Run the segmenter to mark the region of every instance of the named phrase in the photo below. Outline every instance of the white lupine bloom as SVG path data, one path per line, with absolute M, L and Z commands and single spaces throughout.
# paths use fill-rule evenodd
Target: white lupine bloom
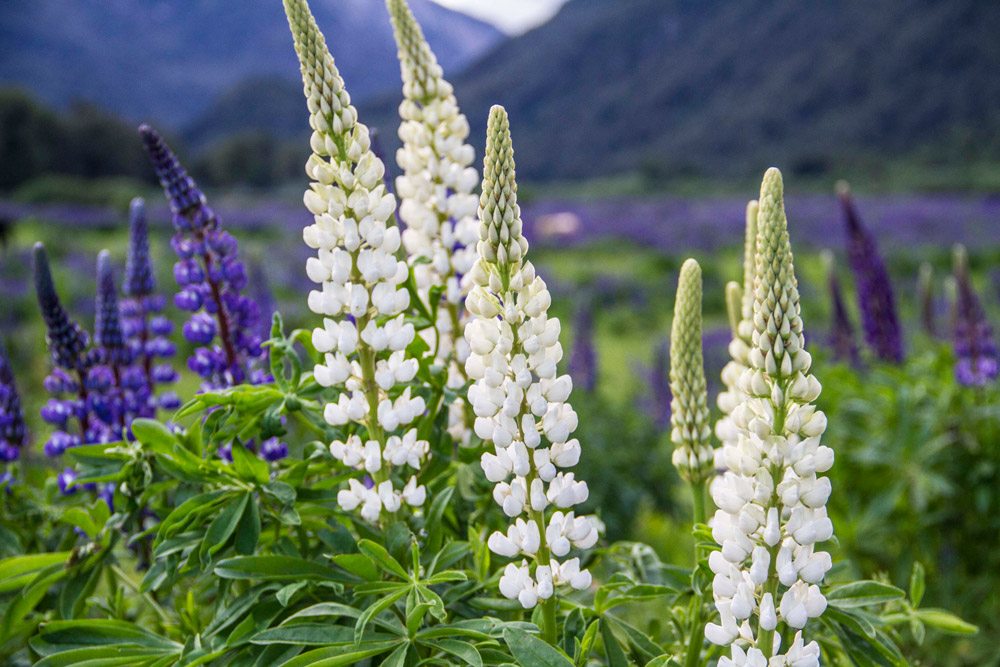
M 831 538 L 833 529 L 825 507 L 831 489 L 829 479 L 817 476 L 832 467 L 833 451 L 819 442 L 826 425 L 826 417 L 811 404 L 820 393 L 820 385 L 810 373 L 811 358 L 804 346 L 798 294 L 784 210 L 780 172 L 772 168 L 765 174 L 757 216 L 753 301 L 747 363 L 734 386 L 743 398 L 730 410 L 730 423 L 719 459 L 727 471 L 710 487 L 717 510 L 711 524 L 713 536 L 722 549 L 712 553 L 708 561 L 713 574 L 713 595 L 721 620 L 706 627 L 706 637 L 715 644 L 731 646 L 731 656 L 720 659 L 719 665 L 787 666 L 810 667 L 818 665 L 819 647 L 814 641 L 804 645 L 800 630 L 826 610 L 826 601 L 818 585 L 832 565 L 830 556 L 816 545 Z M 795 631 L 792 644 L 782 653 L 780 624 Z
M 565 584 L 581 590 L 591 584 L 589 572 L 580 569 L 578 557 L 560 562 L 572 549 L 589 549 L 598 541 L 599 523 L 592 517 L 578 517 L 571 509 L 588 498 L 588 486 L 565 469 L 578 463 L 581 444 L 570 436 L 577 426 L 578 416 L 567 402 L 572 386 L 569 376 L 557 376 L 556 364 L 562 357 L 558 320 L 547 316 L 551 298 L 544 282 L 524 256 L 528 246 L 521 233 L 508 122 L 503 108 L 493 107 L 489 120 L 482 196 L 480 206 L 479 258 L 469 274 L 474 286 L 465 304 L 472 316 L 464 330 L 470 353 L 464 367 L 473 383 L 466 394 L 475 416 L 474 431 L 493 447 L 482 455 L 481 464 L 487 479 L 494 483 L 494 499 L 513 522 L 505 532 L 494 532 L 487 541 L 491 551 L 505 558 L 525 557 L 520 564 L 508 564 L 500 581 L 500 593 L 527 608 L 552 597 L 556 585 Z
M 330 453 L 349 467 L 365 472 L 374 482 L 368 485 L 352 479 L 338 495 L 338 504 L 347 511 L 358 509 L 365 520 L 376 523 L 384 512 L 397 512 L 402 505 L 422 506 L 427 492 L 411 474 L 402 489 L 394 485 L 392 473 L 419 469 L 428 452 L 428 442 L 418 439 L 415 422 L 427 408 L 422 397 L 413 395 L 407 385 L 416 376 L 418 361 L 407 357 L 405 351 L 415 337 L 414 325 L 404 319 L 411 297 L 405 286 L 410 267 L 396 257 L 403 239 L 392 218 L 397 202 L 383 182 L 384 166 L 371 149 L 368 127 L 357 121 L 357 114 L 322 36 L 304 0 L 284 0 L 298 56 L 310 115 L 312 153 L 305 168 L 312 181 L 303 203 L 314 216 L 313 224 L 304 229 L 303 239 L 318 254 L 307 261 L 306 273 L 318 287 L 309 294 L 309 309 L 323 317 L 322 325 L 313 331 L 312 342 L 324 360 L 313 369 L 318 384 L 342 390 L 336 401 L 324 406 L 325 421 L 353 433 L 344 441 L 331 442 Z
M 744 267 L 743 286 L 733 285 L 733 295 L 727 290 L 727 302 L 731 297 L 739 296 L 738 303 L 730 304 L 731 310 L 735 311 L 738 304 L 739 310 L 729 314 L 735 325 L 734 335 L 729 345 L 730 360 L 724 367 L 721 374 L 724 390 L 717 395 L 717 404 L 722 414 L 715 427 L 715 434 L 722 445 L 735 445 L 738 437 L 738 430 L 733 423 L 730 415 L 746 396 L 738 386 L 739 379 L 749 364 L 748 355 L 752 344 L 755 258 L 757 231 L 758 203 L 755 199 L 747 204 L 743 269 Z M 720 458 L 723 449 L 715 449 L 716 467 L 721 469 L 725 467 Z
M 401 122 L 398 132 L 402 145 L 397 152 L 397 162 L 403 172 L 396 180 L 396 190 L 400 199 L 399 215 L 406 227 L 402 237 L 421 297 L 428 301 L 432 288 L 444 289 L 442 296 L 429 305 L 436 318 L 435 327 L 426 330 L 429 344 L 448 373 L 448 385 L 455 390 L 467 382 L 463 366 L 469 352 L 461 337 L 461 328 L 469 317 L 462 303 L 472 284 L 466 277 L 475 262 L 479 225 L 477 215 L 478 198 L 474 193 L 480 177 L 473 166 L 474 150 L 468 143 L 469 124 L 460 111 L 452 89 L 405 0 L 387 0 L 397 45 L 403 83 L 404 99 L 399 108 Z M 459 443 L 467 443 L 472 433 L 464 409 L 449 410 L 449 432 Z

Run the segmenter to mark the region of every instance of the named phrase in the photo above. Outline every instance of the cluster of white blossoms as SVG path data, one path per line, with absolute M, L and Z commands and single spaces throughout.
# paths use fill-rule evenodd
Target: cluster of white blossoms
M 468 348 L 460 334 L 467 318 L 463 303 L 472 282 L 467 277 L 475 261 L 478 236 L 477 197 L 474 192 L 479 180 L 473 164 L 474 150 L 467 142 L 469 124 L 459 109 L 453 91 L 405 0 L 387 0 L 400 60 L 404 99 L 398 109 L 402 120 L 398 132 L 403 145 L 397 152 L 397 162 L 404 173 L 396 178 L 396 191 L 400 199 L 399 215 L 406 227 L 402 237 L 421 297 L 428 301 L 434 288 L 443 291 L 429 306 L 436 319 L 435 327 L 426 329 L 427 342 L 436 353 L 436 359 L 448 370 L 448 386 L 455 390 L 466 383 L 463 365 L 468 356 Z M 452 403 L 449 415 L 449 430 L 457 442 L 467 443 L 471 432 L 466 422 L 464 401 Z
M 376 522 L 383 511 L 395 512 L 404 504 L 418 507 L 425 502 L 426 490 L 418 484 L 414 473 L 427 453 L 427 442 L 418 440 L 414 423 L 425 411 L 424 399 L 401 387 L 415 378 L 419 363 L 405 354 L 416 333 L 413 325 L 404 320 L 411 298 L 404 284 L 410 274 L 407 264 L 395 257 L 402 243 L 398 227 L 390 219 L 395 209 L 395 199 L 383 183 L 384 165 L 371 150 L 368 127 L 361 124 L 323 38 L 304 0 L 285 0 L 284 4 L 298 54 L 310 116 L 312 152 L 305 169 L 313 182 L 303 197 L 306 207 L 314 216 L 314 223 L 304 229 L 304 241 L 318 253 L 305 265 L 309 278 L 321 287 L 308 294 L 309 309 L 324 317 L 323 325 L 313 330 L 312 343 L 325 360 L 313 369 L 318 384 L 341 389 L 337 402 L 326 405 L 324 417 L 330 425 L 366 432 L 364 445 L 357 434 L 331 444 L 331 454 L 349 466 L 365 470 L 374 482 L 368 485 L 354 480 L 338 496 L 338 503 L 348 512 L 360 506 L 363 518 Z M 402 489 L 396 489 L 390 476 L 394 465 L 410 475 Z
M 736 443 L 738 432 L 731 418 L 732 412 L 746 397 L 738 386 L 739 380 L 749 364 L 749 353 L 752 342 L 754 289 L 755 254 L 757 231 L 758 202 L 754 200 L 747 204 L 742 287 L 734 282 L 727 284 L 726 297 L 733 333 L 729 348 L 730 360 L 724 367 L 721 374 L 724 389 L 717 395 L 717 404 L 722 414 L 715 427 L 715 433 L 720 443 L 732 445 Z M 722 462 L 717 460 L 716 467 L 723 468 Z M 722 449 L 716 449 L 716 456 L 721 455 Z
M 467 395 L 476 417 L 474 431 L 494 449 L 482 456 L 481 464 L 488 480 L 495 483 L 494 498 L 513 522 L 506 532 L 494 532 L 487 541 L 492 552 L 507 558 L 521 559 L 506 566 L 499 585 L 502 594 L 528 608 L 553 597 L 555 586 L 565 583 L 579 590 L 589 587 L 592 579 L 576 557 L 560 562 L 573 548 L 588 549 L 598 540 L 598 524 L 594 518 L 576 516 L 572 508 L 588 499 L 588 486 L 565 469 L 574 466 L 580 458 L 580 442 L 569 438 L 577 425 L 577 415 L 567 401 L 573 384 L 568 376 L 557 376 L 556 366 L 562 357 L 559 320 L 547 316 L 551 298 L 544 282 L 524 258 L 528 244 L 522 235 L 508 118 L 502 107 L 494 106 L 489 115 L 481 201 L 478 258 L 469 275 L 475 284 L 465 303 L 473 317 L 464 330 L 471 352 L 464 367 L 473 383 Z
M 738 378 L 737 387 L 746 397 L 730 414 L 736 437 L 724 442 L 721 459 L 727 471 L 712 484 L 712 497 L 718 509 L 711 524 L 714 538 L 722 549 L 711 554 L 709 565 L 714 574 L 713 593 L 721 622 L 706 625 L 706 637 L 717 645 L 731 645 L 731 656 L 720 659 L 719 666 L 785 666 L 806 667 L 818 665 L 819 647 L 815 642 L 804 643 L 800 632 L 810 618 L 819 617 L 827 606 L 819 585 L 832 564 L 828 553 L 818 550 L 816 545 L 832 537 L 832 526 L 825 507 L 831 488 L 828 478 L 816 476 L 832 467 L 833 451 L 819 443 L 827 418 L 811 404 L 820 394 L 820 383 L 809 373 L 812 358 L 805 349 L 798 293 L 785 217 L 780 171 L 772 168 L 764 175 L 757 218 L 751 342 L 747 355 L 749 365 Z M 796 631 L 791 645 L 782 654 L 780 624 Z

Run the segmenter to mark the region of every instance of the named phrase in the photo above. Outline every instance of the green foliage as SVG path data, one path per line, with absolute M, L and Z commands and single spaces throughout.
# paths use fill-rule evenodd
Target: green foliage
M 850 489 L 850 493 L 832 493 L 830 509 L 842 549 L 861 571 L 885 571 L 893 582 L 909 582 L 911 600 L 963 610 L 963 615 L 995 634 L 1000 603 L 994 594 L 999 561 L 994 540 L 1000 529 L 1000 394 L 996 385 L 980 389 L 961 387 L 953 380 L 954 359 L 947 347 L 923 343 L 921 350 L 900 367 L 878 366 L 859 373 L 846 367 L 829 368 L 825 375 L 821 407 L 831 415 L 827 438 L 840 457 L 832 473 L 834 489 Z M 994 649 L 972 641 L 961 641 L 957 653 L 958 664 L 981 664 L 997 657 Z M 928 626 L 957 632 L 961 624 L 935 623 L 936 611 L 923 609 L 917 617 Z M 940 642 L 930 642 L 921 651 L 932 657 L 941 650 Z M 923 643 L 923 630 L 913 633 L 917 644 Z

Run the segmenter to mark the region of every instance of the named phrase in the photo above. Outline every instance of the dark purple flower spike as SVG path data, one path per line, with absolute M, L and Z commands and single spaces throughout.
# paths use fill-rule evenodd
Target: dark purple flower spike
M 590 304 L 584 304 L 579 307 L 574 321 L 573 342 L 568 365 L 568 371 L 573 383 L 574 388 L 588 392 L 592 392 L 596 389 L 597 381 L 597 357 L 594 343 L 593 318 Z
M 863 225 L 846 184 L 841 183 L 837 186 L 846 226 L 848 259 L 854 275 L 865 341 L 879 359 L 894 363 L 901 363 L 904 357 L 902 332 L 896 308 L 894 294 L 886 266 L 872 234 Z
M 0 463 L 10 463 L 18 459 L 27 439 L 27 430 L 20 397 L 5 346 L 0 342 Z
M 831 301 L 831 326 L 829 334 L 829 344 L 836 360 L 849 363 L 855 366 L 860 365 L 860 357 L 855 334 L 855 329 L 844 300 L 836 269 L 834 255 L 828 251 L 823 251 L 822 260 L 826 269 L 827 285 Z
M 174 299 L 177 307 L 195 313 L 184 327 L 184 336 L 198 347 L 188 362 L 189 367 L 204 378 L 207 388 L 222 388 L 250 381 L 258 381 L 265 376 L 254 365 L 264 357 L 258 328 L 259 310 L 253 301 L 240 293 L 247 283 L 246 267 L 238 260 L 236 239 L 220 228 L 218 218 L 208 205 L 204 195 L 182 167 L 174 154 L 155 130 L 147 125 L 141 125 L 139 133 L 171 207 L 175 230 L 172 245 L 179 258 L 173 269 L 180 291 Z
M 995 381 L 1000 373 L 1000 359 L 993 331 L 969 276 L 967 252 L 962 245 L 955 246 L 953 269 L 955 280 L 955 299 L 953 321 L 953 338 L 956 357 L 956 380 L 966 386 L 983 386 Z

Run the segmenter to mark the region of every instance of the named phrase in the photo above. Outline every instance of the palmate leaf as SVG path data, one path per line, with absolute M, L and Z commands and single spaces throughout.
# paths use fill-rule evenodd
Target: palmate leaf
M 271 555 L 263 556 L 243 556 L 226 559 L 219 562 L 214 569 L 216 575 L 225 579 L 272 581 L 323 580 L 352 584 L 355 580 L 323 564 L 291 556 Z
M 42 570 L 53 565 L 65 563 L 70 555 L 69 551 L 60 552 L 22 555 L 0 560 L 0 593 L 5 593 L 17 590 L 24 587 Z
M 572 667 L 573 663 L 562 653 L 537 637 L 517 628 L 509 627 L 502 632 L 504 639 L 513 655 L 520 665 L 535 667 Z
M 251 638 L 250 642 L 258 645 L 281 644 L 288 644 L 306 646 L 318 646 L 341 645 L 349 646 L 354 644 L 354 628 L 349 626 L 337 625 L 326 623 L 299 623 L 286 625 L 261 631 Z M 369 633 L 364 634 L 363 641 L 391 641 L 399 638 L 385 633 Z
M 279 667 L 341 667 L 355 664 L 367 658 L 377 656 L 399 646 L 404 640 L 395 640 L 387 642 L 374 642 L 355 645 L 348 648 L 343 646 L 329 647 L 313 650 L 281 663 Z
M 891 585 L 872 580 L 863 580 L 849 583 L 831 588 L 826 595 L 828 601 L 830 605 L 842 608 L 846 608 L 870 606 L 903 599 L 905 595 L 904 591 Z
M 134 624 L 113 620 L 74 620 L 52 622 L 44 625 L 39 634 L 30 641 L 31 648 L 44 658 L 35 667 L 57 667 L 73 665 L 107 665 L 151 665 L 161 660 L 170 661 L 181 654 L 183 647 L 177 643 L 148 631 Z

